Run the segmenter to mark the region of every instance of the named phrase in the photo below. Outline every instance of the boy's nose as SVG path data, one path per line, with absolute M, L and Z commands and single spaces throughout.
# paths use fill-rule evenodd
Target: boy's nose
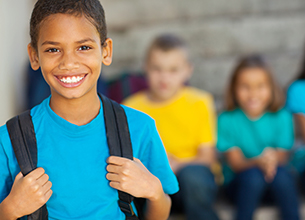
M 65 54 L 64 54 L 61 61 L 59 65 L 59 69 L 64 70 L 70 70 L 79 68 L 80 65 L 79 64 L 78 60 L 74 57 L 73 53 L 67 53 Z

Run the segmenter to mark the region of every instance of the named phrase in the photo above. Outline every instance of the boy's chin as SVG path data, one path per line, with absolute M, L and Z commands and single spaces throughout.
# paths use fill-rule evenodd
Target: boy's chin
M 58 98 L 68 100 L 74 100 L 83 98 L 88 95 L 88 92 L 81 91 L 73 92 L 57 92 L 53 91 L 55 92 L 51 92 L 53 98 Z
M 162 101 L 166 101 L 170 100 L 176 96 L 177 92 L 156 92 L 153 97 L 154 100 L 162 102 Z

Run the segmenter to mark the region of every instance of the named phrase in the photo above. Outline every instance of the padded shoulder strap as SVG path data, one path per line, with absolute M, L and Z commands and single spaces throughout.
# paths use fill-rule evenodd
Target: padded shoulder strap
M 10 137 L 14 152 L 21 170 L 22 174 L 25 176 L 32 171 L 37 168 L 37 149 L 36 138 L 33 125 L 31 116 L 30 111 L 26 111 L 18 116 L 12 118 L 6 123 L 8 132 Z M 28 215 L 28 220 L 48 220 L 48 213 L 45 205 L 29 216 Z
M 124 109 L 117 103 L 100 94 L 103 103 L 105 124 L 106 128 L 106 132 L 108 144 L 110 155 L 124 157 L 133 160 L 133 154 L 128 125 L 127 120 Z M 136 220 L 138 219 L 133 210 L 131 204 L 134 199 L 135 198 L 131 195 L 122 191 L 118 191 L 119 197 L 119 201 L 118 201 L 120 208 L 126 216 L 126 220 Z

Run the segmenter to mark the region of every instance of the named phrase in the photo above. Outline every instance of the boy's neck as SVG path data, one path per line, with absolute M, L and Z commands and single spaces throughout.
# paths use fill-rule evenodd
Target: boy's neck
M 77 99 L 69 99 L 65 98 L 54 92 L 53 92 L 51 97 L 50 104 L 51 109 L 59 116 L 71 123 L 79 126 L 87 124 L 91 121 L 98 115 L 100 108 L 100 100 L 97 93 L 90 94 L 90 92 L 82 97 Z
M 148 100 L 154 103 L 166 103 L 174 99 L 179 96 L 179 95 L 183 89 L 183 87 L 179 89 L 174 93 L 167 97 L 161 97 L 154 93 L 150 90 L 148 89 L 146 92 L 146 93 Z

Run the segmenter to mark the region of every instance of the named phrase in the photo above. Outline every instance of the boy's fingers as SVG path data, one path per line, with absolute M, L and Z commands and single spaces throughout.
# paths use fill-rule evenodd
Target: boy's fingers
M 26 177 L 37 179 L 39 179 L 45 172 L 45 170 L 44 169 L 40 167 L 41 168 L 37 168 L 28 174 Z
M 122 191 L 121 187 L 119 182 L 111 181 L 109 184 L 112 188 Z
M 43 190 L 47 192 L 48 191 L 51 189 L 52 185 L 53 184 L 49 181 L 42 186 Z
M 108 172 L 113 173 L 118 173 L 120 170 L 121 169 L 120 166 L 114 165 L 115 164 L 111 164 L 107 166 L 106 169 Z
M 119 175 L 117 174 L 112 173 L 108 173 L 106 176 L 107 179 L 111 181 L 114 181 L 119 182 Z
M 50 177 L 46 174 L 45 174 L 41 176 L 37 181 L 38 184 L 42 186 L 46 184 L 48 182 L 49 178 Z
M 129 161 L 129 159 L 121 157 L 113 156 L 109 156 L 111 157 L 108 157 L 106 162 L 109 164 L 122 165 L 128 161 Z
M 45 195 L 46 202 L 47 201 L 48 201 L 52 195 L 53 193 L 53 191 L 51 189 L 47 191 Z

